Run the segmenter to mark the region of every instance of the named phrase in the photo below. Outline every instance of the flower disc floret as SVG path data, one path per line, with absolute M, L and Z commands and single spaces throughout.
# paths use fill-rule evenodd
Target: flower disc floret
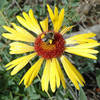
M 35 49 L 35 50 L 38 54 L 38 56 L 42 56 L 43 58 L 48 59 L 59 57 L 63 54 L 65 47 L 64 46 L 65 42 L 62 35 L 57 32 L 55 33 L 54 34 L 54 40 L 52 44 L 49 44 L 43 41 L 42 40 L 41 38 L 42 34 L 46 34 L 44 33 L 43 33 L 37 37 L 34 45 Z

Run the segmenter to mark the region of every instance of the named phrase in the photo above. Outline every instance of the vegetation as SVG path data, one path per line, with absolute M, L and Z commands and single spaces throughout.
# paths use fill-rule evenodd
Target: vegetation
M 72 56 L 74 63 L 77 68 L 83 75 L 86 81 L 86 83 L 85 87 L 80 89 L 80 91 L 77 91 L 73 86 L 67 76 L 66 75 L 66 80 L 67 88 L 64 90 L 61 85 L 60 88 L 54 93 L 52 93 L 50 89 L 49 89 L 48 93 L 42 91 L 41 87 L 40 80 L 39 78 L 36 78 L 31 86 L 27 88 L 26 89 L 22 83 L 19 87 L 19 84 L 18 84 L 22 76 L 26 71 L 28 69 L 25 69 L 21 71 L 17 75 L 13 76 L 10 75 L 10 71 L 6 71 L 5 67 L 4 66 L 9 62 L 16 58 L 22 56 L 20 55 L 10 55 L 9 52 L 9 45 L 8 45 L 11 41 L 4 38 L 1 35 L 1 34 L 6 31 L 2 28 L 2 25 L 10 25 L 11 22 L 14 22 L 18 24 L 16 17 L 17 15 L 21 15 L 22 11 L 28 12 L 30 10 L 28 9 L 33 9 L 35 17 L 39 20 L 38 21 L 42 20 L 48 15 L 46 7 L 47 2 L 54 10 L 54 8 L 56 5 L 59 9 L 64 8 L 65 8 L 65 17 L 63 25 L 75 25 L 75 26 L 72 31 L 72 32 L 76 32 L 79 31 L 80 26 L 84 28 L 84 24 L 87 27 L 96 24 L 95 20 L 92 18 L 95 17 L 98 21 L 98 17 L 96 17 L 100 15 L 95 16 L 95 11 L 94 9 L 94 12 L 89 12 L 93 8 L 89 9 L 88 13 L 84 13 L 84 12 L 79 13 L 82 2 L 85 2 L 85 0 L 0 0 L 0 100 L 87 100 L 88 97 L 89 99 L 93 98 L 93 100 L 99 100 L 100 96 L 100 68 L 99 70 L 100 64 L 100 53 L 96 56 L 98 56 L 98 60 L 92 60 L 90 59 L 77 56 Z M 95 10 L 96 9 L 92 4 L 88 2 L 87 6 L 89 3 Z M 30 63 L 29 62 L 26 66 L 30 67 Z M 100 50 L 100 46 L 96 49 Z M 86 20 L 89 18 L 91 18 L 91 20 Z M 70 35 L 71 31 L 67 34 Z M 41 70 L 39 74 L 41 75 Z M 86 19 L 82 18 L 85 17 Z M 90 1 L 91 0 L 86 0 L 89 1 Z

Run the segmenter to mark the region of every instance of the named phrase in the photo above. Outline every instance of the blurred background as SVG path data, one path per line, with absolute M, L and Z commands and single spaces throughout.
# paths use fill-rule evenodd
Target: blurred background
M 2 25 L 6 25 L 10 26 L 10 23 L 13 22 L 17 23 L 19 26 L 19 24 L 16 19 L 16 15 L 21 15 L 23 11 L 27 12 L 30 10 L 28 9 L 33 9 L 35 17 L 40 21 L 44 19 L 48 14 L 46 6 L 48 3 L 53 10 L 55 6 L 57 6 L 60 12 L 61 8 L 65 8 L 65 16 L 63 24 L 68 26 L 71 25 L 75 25 L 75 26 L 71 31 L 67 33 L 69 37 L 70 36 L 76 34 L 78 34 L 92 32 L 96 33 L 97 35 L 96 39 L 100 42 L 100 0 L 0 0 L 0 96 L 0 100 L 100 100 L 100 52 L 97 56 L 99 60 L 93 60 L 86 58 L 80 57 L 75 55 L 71 56 L 72 59 L 74 64 L 84 77 L 86 81 L 86 85 L 78 91 L 76 90 L 71 82 L 65 74 L 67 87 L 65 90 L 61 87 L 54 92 L 53 94 L 50 89 L 48 94 L 42 91 L 40 81 L 37 77 L 29 88 L 25 88 L 23 84 L 19 86 L 18 84 L 21 78 L 26 71 L 28 69 L 24 69 L 14 76 L 10 76 L 10 71 L 6 71 L 4 65 L 16 58 L 22 56 L 20 55 L 10 55 L 9 52 L 9 45 L 8 45 L 11 41 L 4 38 L 1 35 L 1 34 L 6 31 L 2 28 Z M 25 66 L 30 67 L 30 63 L 29 63 Z M 100 51 L 100 47 L 96 48 L 96 49 Z M 41 70 L 39 74 L 41 77 Z

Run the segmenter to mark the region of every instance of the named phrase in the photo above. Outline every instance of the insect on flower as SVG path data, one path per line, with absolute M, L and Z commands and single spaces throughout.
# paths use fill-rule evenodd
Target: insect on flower
M 42 34 L 41 38 L 43 42 L 46 42 L 48 44 L 52 44 L 52 43 L 54 40 L 54 33 L 52 32 L 47 32 L 46 34 Z

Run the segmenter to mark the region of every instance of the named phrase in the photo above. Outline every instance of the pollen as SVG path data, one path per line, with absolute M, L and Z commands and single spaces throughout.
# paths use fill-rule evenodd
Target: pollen
M 43 58 L 48 59 L 59 57 L 63 54 L 65 47 L 64 46 L 65 42 L 62 35 L 59 33 L 54 33 L 54 39 L 52 43 L 50 44 L 47 43 L 43 41 L 42 42 L 41 35 L 42 37 L 44 33 L 40 34 L 36 39 L 34 45 L 36 53 L 37 51 L 38 56 L 42 56 Z

